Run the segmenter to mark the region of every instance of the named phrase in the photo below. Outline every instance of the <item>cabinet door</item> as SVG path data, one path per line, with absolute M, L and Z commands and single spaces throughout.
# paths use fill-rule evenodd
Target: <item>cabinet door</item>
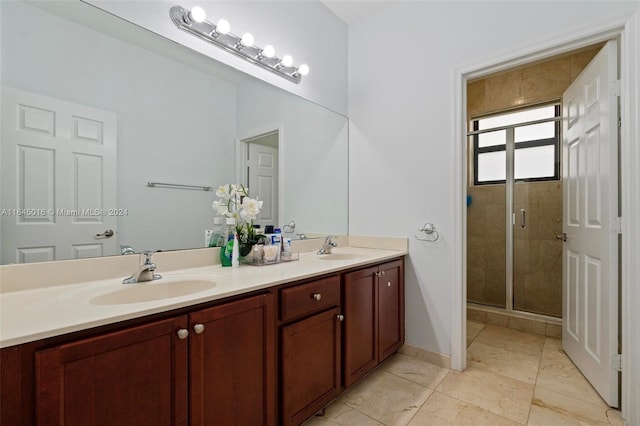
M 341 392 L 341 324 L 338 318 L 340 308 L 335 308 L 281 328 L 281 360 L 282 423 L 286 425 L 298 425 L 311 416 L 327 404 Z
M 190 379 L 191 425 L 272 425 L 275 421 L 275 325 L 273 295 L 267 294 L 252 297 L 210 308 L 190 314 Z
M 395 352 L 404 343 L 404 290 L 402 272 L 402 261 L 395 261 L 381 265 L 379 275 L 377 279 L 378 291 L 378 360 L 381 362 Z
M 376 280 L 377 266 L 349 273 L 344 275 L 343 301 L 344 323 L 344 386 L 348 387 L 376 366 L 378 362 L 377 358 L 378 354 L 376 343 L 378 321 L 376 319 Z
M 37 425 L 47 425 L 187 425 L 187 342 L 178 338 L 177 331 L 187 327 L 186 315 L 172 319 L 164 320 L 63 345 L 52 349 L 36 352 L 36 411 Z

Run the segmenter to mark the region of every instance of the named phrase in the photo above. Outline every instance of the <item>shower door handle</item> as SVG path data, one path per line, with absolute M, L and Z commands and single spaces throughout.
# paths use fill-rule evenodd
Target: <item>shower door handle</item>
M 524 229 L 526 228 L 526 213 L 525 209 L 521 209 L 520 211 L 521 217 L 521 228 Z

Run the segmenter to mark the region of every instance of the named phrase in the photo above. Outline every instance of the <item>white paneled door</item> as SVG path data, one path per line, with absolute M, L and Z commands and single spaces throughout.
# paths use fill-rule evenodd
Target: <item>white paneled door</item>
M 1 193 L 0 199 L 2 244 L 0 255 L 2 264 L 72 259 L 116 254 L 116 219 L 127 212 L 116 210 L 116 116 L 112 113 L 23 91 L 1 87 Z
M 279 228 L 278 215 L 278 148 L 254 143 L 248 143 L 248 168 L 247 172 L 248 176 L 248 183 L 251 197 L 257 197 L 263 201 L 263 207 L 258 218 L 254 223 L 262 226 L 267 225 L 273 225 Z
M 618 373 L 616 367 L 618 348 L 618 234 L 617 228 L 618 206 L 618 115 L 617 46 L 615 41 L 609 41 L 563 95 L 563 190 L 564 208 L 563 229 L 566 235 L 563 250 L 563 348 L 583 374 L 610 406 L 618 407 Z

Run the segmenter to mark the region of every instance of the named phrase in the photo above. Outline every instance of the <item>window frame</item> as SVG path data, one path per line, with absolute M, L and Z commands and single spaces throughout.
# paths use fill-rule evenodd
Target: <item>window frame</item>
M 536 182 L 560 180 L 560 168 L 561 112 L 561 106 L 559 102 L 553 102 L 554 110 L 554 118 L 548 120 L 554 122 L 555 136 L 551 138 L 533 140 L 521 142 L 514 142 L 514 153 L 519 149 L 532 148 L 544 146 L 554 146 L 554 176 L 514 179 L 514 182 Z M 479 154 L 504 151 L 506 153 L 507 141 L 503 144 L 484 147 L 479 147 L 479 133 L 474 133 L 473 136 L 473 185 L 477 186 L 497 184 L 505 184 L 507 179 L 486 181 L 478 182 L 478 158 Z M 545 105 L 537 104 L 486 116 L 476 117 L 472 119 L 472 132 L 478 132 L 479 121 L 483 118 L 524 110 L 538 108 Z M 501 127 L 513 131 L 519 127 L 523 127 L 526 123 L 515 124 Z

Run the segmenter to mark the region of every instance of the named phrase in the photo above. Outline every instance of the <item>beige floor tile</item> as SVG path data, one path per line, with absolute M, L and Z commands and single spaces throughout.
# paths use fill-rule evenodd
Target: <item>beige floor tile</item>
M 431 389 L 435 389 L 445 376 L 449 370 L 409 356 L 400 354 L 396 354 L 388 360 L 383 363 L 380 368 L 390 373 Z
M 590 403 L 585 401 L 568 396 L 563 393 L 555 392 L 551 390 L 540 388 L 536 388 L 534 396 L 528 425 L 535 426 L 542 426 L 555 425 L 559 426 L 568 425 L 607 425 L 616 424 L 617 419 L 608 407 Z
M 445 378 L 437 388 L 438 391 L 452 397 L 525 425 L 527 419 L 534 389 L 533 385 L 470 366 L 462 373 L 450 371 Z
M 512 351 L 524 352 L 525 353 L 540 356 L 542 352 L 545 340 L 544 336 L 525 332 L 508 328 L 491 325 L 487 325 L 479 334 L 475 341 L 503 348 Z
M 485 324 L 484 323 L 468 320 L 467 323 L 467 346 L 469 346 L 482 330 L 485 326 Z
M 547 338 L 545 344 L 540 364 L 536 387 L 550 390 L 594 404 L 601 406 L 606 406 L 603 400 L 569 358 L 563 351 L 561 345 L 561 341 L 558 339 Z
M 387 426 L 398 425 L 406 425 L 430 395 L 433 390 L 379 369 L 348 390 L 340 399 L 343 403 L 382 423 Z
M 352 426 L 384 426 L 383 424 L 369 417 L 355 409 L 337 400 L 327 407 L 324 416 L 317 416 L 313 417 L 303 425 L 308 426 L 325 426 L 329 425 Z
M 489 371 L 533 385 L 536 383 L 536 379 L 540 362 L 540 355 L 530 354 L 513 350 L 504 349 L 504 348 L 483 343 L 479 341 L 480 336 L 469 346 L 467 355 L 468 365 L 474 367 Z
M 422 426 L 426 425 L 433 426 L 456 426 L 460 425 L 479 426 L 498 426 L 517 425 L 517 423 L 511 420 L 492 413 L 461 401 L 439 392 L 434 392 L 409 423 L 408 426 Z

